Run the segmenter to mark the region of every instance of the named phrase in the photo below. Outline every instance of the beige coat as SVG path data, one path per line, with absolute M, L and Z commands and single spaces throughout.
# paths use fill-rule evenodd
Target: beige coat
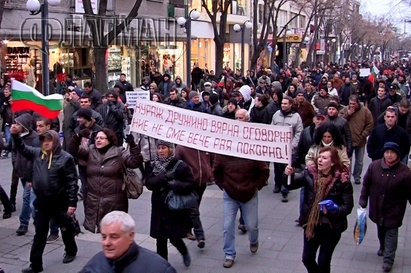
M 311 166 L 309 165 L 315 164 L 315 159 L 318 157 L 320 149 L 324 147 L 321 145 L 314 145 L 312 146 L 311 146 L 305 158 L 305 160 L 306 166 Z M 341 148 L 339 148 L 335 147 L 338 152 L 339 157 L 344 166 L 346 166 L 349 171 L 350 169 L 350 160 L 347 154 L 346 149 L 343 145 Z

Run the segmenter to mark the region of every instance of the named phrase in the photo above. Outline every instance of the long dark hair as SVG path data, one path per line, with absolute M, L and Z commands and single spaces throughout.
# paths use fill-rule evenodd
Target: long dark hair
M 330 152 L 331 158 L 332 163 L 334 164 L 331 169 L 333 174 L 337 171 L 341 173 L 347 170 L 346 169 L 346 168 L 343 163 L 342 163 L 337 150 L 335 147 L 330 147 L 325 147 L 321 148 L 318 154 L 319 155 L 325 152 Z M 315 165 L 318 166 L 318 158 L 319 157 L 315 158 Z
M 340 149 L 344 146 L 344 142 L 341 136 L 341 134 L 337 127 L 333 124 L 329 123 L 324 123 L 326 124 L 321 125 L 317 130 L 314 137 L 314 143 L 319 146 L 321 144 L 323 137 L 324 133 L 329 132 L 331 135 L 333 139 L 333 146 Z

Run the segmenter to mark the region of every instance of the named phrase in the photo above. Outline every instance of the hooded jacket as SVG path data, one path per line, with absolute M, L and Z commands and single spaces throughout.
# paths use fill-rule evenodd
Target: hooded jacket
M 177 76 L 174 82 L 174 85 L 172 87 L 177 89 L 179 94 L 180 92 L 181 94 L 181 91 L 182 89 L 187 87 L 188 86 L 184 83 L 183 82 L 181 77 L 179 76 Z M 177 79 L 181 80 L 180 81 L 180 84 L 177 84 Z
M 18 177 L 26 181 L 32 182 L 33 178 L 33 162 L 29 160 L 16 150 L 16 146 L 13 142 L 12 157 L 13 166 L 17 173 Z M 40 143 L 37 132 L 33 131 L 31 121 L 32 123 L 32 116 L 26 113 L 15 118 L 15 122 L 19 124 L 24 128 L 24 132 L 21 133 L 21 138 L 24 144 L 34 147 L 40 147 Z
M 48 130 L 44 135 L 53 138 L 53 148 L 49 156 L 41 148 L 29 146 L 24 143 L 21 137 L 17 135 L 13 135 L 13 141 L 18 152 L 28 160 L 33 162 L 33 177 L 32 181 L 33 185 L 33 190 L 37 197 L 36 201 L 37 205 L 45 207 L 55 204 L 58 204 L 63 207 L 77 207 L 77 197 L 78 187 L 77 183 L 78 177 L 73 157 L 68 153 L 62 150 L 60 144 L 59 134 L 52 130 Z
M 243 85 L 239 90 L 239 91 L 242 95 L 244 102 L 243 101 L 243 106 L 242 108 L 248 111 L 249 114 L 254 106 L 255 102 L 253 98 L 251 96 L 251 89 L 249 86 L 245 85 Z

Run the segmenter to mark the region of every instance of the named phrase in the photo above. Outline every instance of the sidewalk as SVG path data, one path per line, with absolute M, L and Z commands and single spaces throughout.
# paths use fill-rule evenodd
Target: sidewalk
M 206 237 L 206 247 L 202 250 L 198 249 L 195 242 L 185 239 L 192 259 L 192 265 L 188 268 L 184 267 L 181 256 L 173 246 L 169 247 L 169 262 L 180 272 L 203 273 L 207 272 L 278 273 L 292 273 L 307 272 L 301 261 L 303 232 L 301 228 L 296 226 L 294 220 L 298 217 L 299 197 L 299 190 L 291 192 L 289 196 L 289 203 L 281 203 L 281 195 L 272 194 L 273 182 L 271 177 L 270 184 L 261 191 L 259 197 L 259 212 L 260 246 L 258 252 L 252 256 L 249 250 L 249 243 L 247 235 L 242 235 L 239 230 L 236 234 L 236 245 L 237 255 L 234 266 L 230 269 L 223 268 L 224 254 L 222 250 L 222 193 L 217 186 L 213 185 L 206 190 L 201 207 L 201 216 Z M 361 187 L 353 184 L 355 195 L 355 207 L 349 218 L 348 230 L 344 233 L 334 253 L 332 264 L 332 273 L 368 273 L 381 272 L 382 258 L 376 255 L 379 246 L 376 234 L 376 226 L 368 220 L 368 231 L 363 243 L 359 246 L 355 245 L 353 237 L 353 228 L 355 221 L 358 196 Z M 17 200 L 17 211 L 11 219 L 0 220 L 0 264 L 7 273 L 16 273 L 28 266 L 29 254 L 34 233 L 34 227 L 30 222 L 29 231 L 25 236 L 19 237 L 14 234 L 19 224 L 18 216 L 21 209 L 21 188 L 19 184 L 19 194 Z M 99 234 L 93 234 L 86 232 L 77 237 L 77 242 L 79 249 L 77 258 L 71 263 L 66 265 L 62 263 L 64 248 L 61 239 L 54 243 L 47 245 L 44 254 L 44 272 L 49 273 L 56 272 L 73 273 L 78 272 L 91 257 L 101 250 Z M 155 250 L 155 241 L 149 235 L 151 202 L 150 204 L 151 192 L 146 190 L 138 200 L 130 200 L 130 213 L 136 222 L 136 242 L 143 247 Z M 411 242 L 409 229 L 411 211 L 408 207 L 400 233 L 396 260 L 392 272 L 397 273 L 411 273 Z M 9 193 L 11 170 L 11 164 L 9 159 L 0 161 L 0 181 L 5 190 Z M 81 224 L 84 218 L 82 205 L 79 203 L 77 215 Z M 370 162 L 366 160 L 365 167 Z

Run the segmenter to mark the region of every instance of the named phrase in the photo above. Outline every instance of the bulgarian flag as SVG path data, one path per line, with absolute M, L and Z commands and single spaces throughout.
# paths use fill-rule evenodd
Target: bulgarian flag
M 45 96 L 35 89 L 18 81 L 13 78 L 11 86 L 12 91 L 11 95 L 13 103 L 12 102 L 11 107 L 12 111 L 17 112 L 27 110 L 33 111 L 38 113 L 42 116 L 49 119 L 53 119 L 58 117 L 59 113 L 63 108 L 63 96 L 59 94 L 55 94 L 47 96 Z
M 371 73 L 368 77 L 368 80 L 372 83 L 374 84 L 375 80 L 375 79 L 379 73 L 380 72 L 378 68 L 373 64 L 372 71 L 371 69 Z
M 217 85 L 219 87 L 223 87 L 224 85 L 225 80 L 225 76 L 222 76 L 222 77 L 220 81 Z

